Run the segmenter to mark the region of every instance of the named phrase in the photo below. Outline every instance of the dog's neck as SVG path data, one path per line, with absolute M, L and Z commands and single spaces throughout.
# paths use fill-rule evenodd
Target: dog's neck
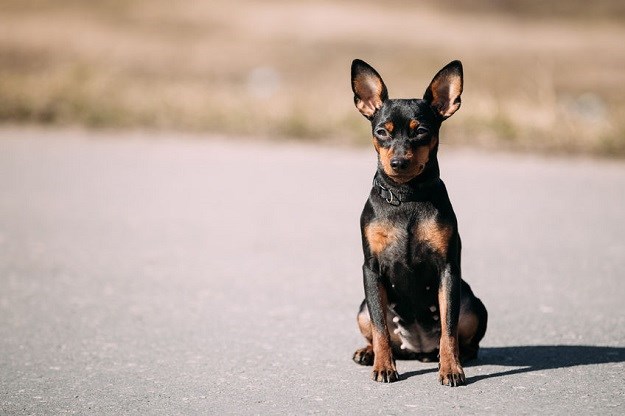
M 373 180 L 373 187 L 382 198 L 392 205 L 399 205 L 406 202 L 412 202 L 425 201 L 430 199 L 431 192 L 435 187 L 441 183 L 440 178 L 438 164 L 435 159 L 434 162 L 420 175 L 405 183 L 400 184 L 392 180 L 389 176 L 384 173 L 383 169 L 379 168 L 376 173 Z

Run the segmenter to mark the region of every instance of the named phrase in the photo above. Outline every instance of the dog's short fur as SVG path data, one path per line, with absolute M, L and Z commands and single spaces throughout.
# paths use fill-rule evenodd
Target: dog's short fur
M 374 147 L 378 155 L 378 166 L 372 189 L 361 216 L 361 226 L 364 261 L 363 267 L 365 296 L 357 316 L 358 327 L 368 344 L 354 353 L 353 358 L 358 364 L 373 365 L 372 379 L 381 382 L 392 382 L 398 379 L 394 358 L 439 361 L 439 380 L 443 385 L 456 386 L 466 382 L 461 362 L 476 357 L 480 341 L 486 332 L 487 310 L 461 276 L 460 260 L 461 245 L 456 218 L 445 187 L 440 178 L 437 157 L 440 124 L 458 110 L 463 86 L 463 71 L 460 61 L 453 61 L 438 72 L 426 90 L 423 99 L 389 99 L 387 89 L 381 77 L 371 66 L 360 60 L 354 60 L 351 69 L 352 88 L 356 107 L 371 123 Z

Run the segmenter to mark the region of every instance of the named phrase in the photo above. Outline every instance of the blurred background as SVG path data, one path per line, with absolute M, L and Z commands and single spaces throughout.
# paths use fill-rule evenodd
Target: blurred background
M 452 59 L 462 59 L 465 69 L 464 107 L 445 128 L 444 142 L 484 147 L 625 157 L 625 2 L 620 0 L 568 1 L 513 0 L 339 1 L 322 0 L 303 2 L 276 0 L 258 1 L 74 0 L 0 0 L 0 122 L 6 125 L 32 124 L 94 128 L 174 130 L 278 138 L 292 138 L 350 144 L 369 143 L 368 126 L 353 107 L 348 70 L 353 57 L 363 58 L 382 73 L 392 97 L 420 97 L 435 72 Z

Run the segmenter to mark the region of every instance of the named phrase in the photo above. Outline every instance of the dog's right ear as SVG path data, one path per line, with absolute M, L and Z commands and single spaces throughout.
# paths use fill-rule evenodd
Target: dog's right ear
M 366 118 L 371 119 L 376 112 L 388 98 L 388 94 L 387 89 L 382 79 L 375 69 L 362 60 L 356 59 L 352 62 L 351 71 L 351 82 L 354 95 L 354 101 L 357 108 Z

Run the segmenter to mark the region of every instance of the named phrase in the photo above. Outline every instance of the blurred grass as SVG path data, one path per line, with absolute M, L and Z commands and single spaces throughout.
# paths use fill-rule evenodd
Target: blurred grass
M 353 107 L 348 67 L 355 56 L 367 60 L 381 72 L 393 97 L 419 97 L 436 71 L 452 59 L 461 59 L 466 67 L 463 107 L 445 126 L 443 141 L 488 147 L 625 156 L 625 4 L 617 0 L 599 0 L 591 4 L 577 0 L 557 2 L 476 0 L 407 2 L 337 1 L 292 2 L 273 0 L 262 2 L 213 0 L 209 2 L 150 0 L 103 0 L 96 2 L 73 0 L 1 0 L 0 5 L 0 122 L 14 124 L 79 125 L 96 128 L 136 128 L 175 129 L 369 144 L 369 127 Z

